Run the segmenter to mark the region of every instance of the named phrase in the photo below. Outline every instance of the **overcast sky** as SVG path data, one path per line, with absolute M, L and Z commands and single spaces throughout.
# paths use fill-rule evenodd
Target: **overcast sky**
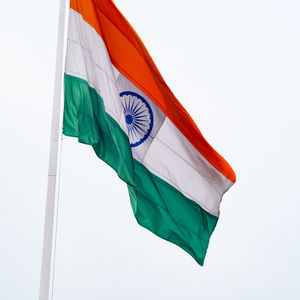
M 210 300 L 299 299 L 300 258 L 299 218 L 300 200 L 299 182 L 300 156 L 300 88 L 300 2 L 296 0 L 209 1 L 195 0 L 116 0 L 115 2 L 139 34 L 172 91 L 189 112 L 210 144 L 227 159 L 237 174 L 237 182 L 224 196 L 218 225 L 212 237 L 204 267 L 200 267 L 190 256 L 178 247 L 159 238 L 137 224 L 132 212 L 126 186 L 111 169 L 96 157 L 91 148 L 65 136 L 63 143 L 59 218 L 54 293 L 54 300 L 82 300 L 111 299 L 141 300 L 166 299 Z M 53 91 L 58 13 L 59 1 L 18 0 L 3 2 L 0 20 L 1 52 L 0 59 L 0 144 L 0 300 L 29 300 L 38 299 L 49 148 L 49 139 Z

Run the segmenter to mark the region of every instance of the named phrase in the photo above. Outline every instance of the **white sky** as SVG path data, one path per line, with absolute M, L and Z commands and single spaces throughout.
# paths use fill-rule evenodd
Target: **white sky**
M 169 299 L 208 300 L 299 299 L 300 253 L 299 227 L 300 193 L 299 189 L 300 149 L 299 129 L 300 93 L 300 2 L 296 0 L 209 1 L 195 0 L 126 0 L 115 0 L 118 6 L 139 34 L 171 89 L 192 116 L 211 145 L 227 159 L 237 173 L 237 182 L 224 197 L 218 225 L 212 237 L 205 264 L 203 269 L 183 250 L 157 237 L 137 224 L 132 213 L 126 187 L 112 170 L 95 156 L 92 149 L 69 138 L 64 138 L 54 300 L 128 299 L 132 300 Z M 0 300 L 30 300 L 38 298 L 47 174 L 49 137 L 53 90 L 58 10 L 58 1 L 16 0 L 2 4 L 0 20 L 1 51 L 0 60 L 0 142 Z

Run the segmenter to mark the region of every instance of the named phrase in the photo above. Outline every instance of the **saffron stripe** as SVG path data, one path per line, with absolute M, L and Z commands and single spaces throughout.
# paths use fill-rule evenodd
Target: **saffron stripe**
M 232 182 L 235 182 L 236 178 L 234 172 L 226 160 L 213 149 L 204 138 L 192 119 L 170 90 L 163 79 L 149 54 L 142 42 L 134 30 L 118 10 L 111 0 L 103 0 L 99 1 L 87 0 L 70 0 L 70 7 L 82 15 L 83 19 L 93 27 L 105 42 L 111 62 L 121 73 L 154 101 L 157 105 L 190 142 L 210 163 L 214 167 Z

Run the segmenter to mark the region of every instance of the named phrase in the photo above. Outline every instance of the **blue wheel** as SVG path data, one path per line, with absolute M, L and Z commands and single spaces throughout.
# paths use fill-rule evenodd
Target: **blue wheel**
M 136 147 L 143 143 L 149 136 L 152 130 L 153 126 L 153 113 L 151 108 L 149 104 L 143 97 L 136 93 L 128 91 L 125 91 L 119 94 L 122 100 L 123 110 L 128 131 L 128 135 L 131 147 Z

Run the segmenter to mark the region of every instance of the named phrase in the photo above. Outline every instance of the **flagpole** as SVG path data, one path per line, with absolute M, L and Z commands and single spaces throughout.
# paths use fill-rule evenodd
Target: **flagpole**
M 65 44 L 64 40 L 66 15 L 66 4 L 69 0 L 60 0 L 57 42 L 56 58 L 55 77 L 54 96 L 53 101 L 50 144 L 50 148 L 48 172 L 48 180 L 44 227 L 43 248 L 40 282 L 39 300 L 52 300 L 53 292 L 54 271 L 55 259 L 55 250 L 58 206 L 58 193 L 60 166 L 61 147 L 62 137 L 62 98 L 63 78 L 64 56 L 64 48 Z

